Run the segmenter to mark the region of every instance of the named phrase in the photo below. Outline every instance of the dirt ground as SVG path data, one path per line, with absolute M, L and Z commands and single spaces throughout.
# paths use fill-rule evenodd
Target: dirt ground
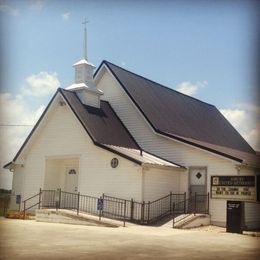
M 0 218 L 0 259 L 49 259 L 103 259 L 107 260 L 114 259 L 200 259 L 234 259 L 238 260 L 243 259 L 260 259 L 260 238 L 243 235 L 226 233 L 224 229 L 211 227 L 191 230 L 178 230 L 167 227 L 152 227 L 131 225 L 131 226 L 115 228 L 71 225 L 65 224 L 43 223 L 37 222 L 33 220 L 16 220 Z

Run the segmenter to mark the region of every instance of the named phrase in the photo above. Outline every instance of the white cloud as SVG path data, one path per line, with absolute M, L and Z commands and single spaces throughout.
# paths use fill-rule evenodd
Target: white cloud
M 0 123 L 3 124 L 20 124 L 31 125 L 35 124 L 35 123 L 38 118 L 40 113 L 43 111 L 44 107 L 43 105 L 39 106 L 39 108 L 35 110 L 31 109 L 24 99 L 23 95 L 18 95 L 14 97 L 9 93 L 4 93 L 0 94 L 0 100 L 1 114 Z
M 220 111 L 228 120 L 238 131 L 251 146 L 256 150 L 260 150 L 260 116 L 260 107 L 250 104 L 239 104 L 233 109 L 220 109 Z
M 260 106 L 254 105 L 255 104 L 243 103 L 238 103 L 236 106 L 241 109 L 244 109 L 250 112 L 252 112 L 256 114 L 257 116 L 257 114 L 260 115 Z
M 68 20 L 70 17 L 70 12 L 65 12 L 67 13 L 63 13 L 61 16 L 63 20 Z
M 19 11 L 18 9 L 13 7 L 9 5 L 4 4 L 0 4 L 0 12 L 6 13 L 10 15 L 15 16 L 19 15 Z
M 9 93 L 0 93 L 0 125 L 30 125 L 28 126 L 1 126 L 0 129 L 0 170 L 0 187 L 10 189 L 12 181 L 12 174 L 2 168 L 4 164 L 5 164 L 12 160 L 24 141 L 46 107 L 40 104 L 36 108 L 32 108 L 26 98 L 28 95 L 36 97 L 43 97 L 53 93 L 60 85 L 58 78 L 56 73 L 39 72 L 41 73 L 31 75 L 26 78 L 26 84 L 21 88 L 21 92 L 15 96 Z M 36 100 L 42 101 L 40 98 Z
M 220 109 L 220 111 L 228 120 L 235 128 L 239 128 L 244 121 L 245 121 L 246 117 L 246 112 L 245 110 L 237 109 Z
M 60 83 L 57 76 L 57 73 L 39 72 L 41 73 L 35 74 L 37 75 L 33 74 L 26 78 L 26 86 L 23 86 L 21 90 L 23 95 L 39 97 L 47 96 L 55 92 L 56 90 L 60 85 Z
M 198 91 L 201 88 L 205 87 L 208 83 L 208 82 L 204 80 L 205 81 L 199 81 L 194 84 L 189 81 L 185 81 L 177 85 L 176 90 L 182 93 L 190 96 L 194 96 Z
M 260 145 L 259 141 L 260 143 L 259 137 L 260 139 L 260 125 L 257 125 L 259 126 L 255 128 L 244 133 L 243 136 L 248 143 L 251 144 L 251 145 L 255 150 L 260 151 Z
M 2 125 L 12 124 L 19 125 L 34 125 L 42 113 L 45 107 L 41 105 L 36 109 L 31 109 L 28 104 L 20 94 L 14 97 L 9 93 L 0 93 L 0 108 L 1 106 L 0 123 Z M 11 161 L 26 138 L 31 130 L 32 126 L 27 127 L 23 126 L 1 126 L 0 147 L 0 168 L 1 166 L 0 175 L 0 188 L 11 188 L 12 175 L 6 170 L 3 170 L 3 165 Z

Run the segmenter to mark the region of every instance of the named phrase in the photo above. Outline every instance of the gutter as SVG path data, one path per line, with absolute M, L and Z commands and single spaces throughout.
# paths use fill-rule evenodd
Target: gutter
M 175 168 L 175 166 L 167 165 L 156 164 L 150 163 L 143 163 L 142 165 L 144 168 L 145 169 L 153 168 L 156 169 L 172 170 L 176 171 L 174 170 L 178 171 L 182 171 L 182 172 L 186 171 L 186 168 L 176 166 Z

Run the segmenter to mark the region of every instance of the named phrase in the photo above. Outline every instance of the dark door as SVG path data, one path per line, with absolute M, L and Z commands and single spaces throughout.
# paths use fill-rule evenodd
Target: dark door
M 189 174 L 190 192 L 193 197 L 195 193 L 200 194 L 206 194 L 207 190 L 207 177 L 206 168 L 191 168 Z

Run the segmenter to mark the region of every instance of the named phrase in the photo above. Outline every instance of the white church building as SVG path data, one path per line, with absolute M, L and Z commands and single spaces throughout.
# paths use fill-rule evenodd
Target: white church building
M 14 198 L 11 203 L 11 209 L 17 208 L 15 196 L 21 196 L 23 200 L 39 192 L 40 188 L 47 190 L 61 189 L 68 192 L 77 192 L 93 196 L 99 196 L 103 193 L 123 199 L 132 199 L 136 201 L 153 201 L 170 193 L 210 194 L 209 205 L 209 212 L 212 224 L 226 226 L 226 202 L 234 193 L 217 193 L 212 187 L 212 178 L 218 176 L 255 176 L 255 188 L 238 194 L 245 202 L 245 223 L 250 227 L 260 226 L 259 186 L 259 157 L 256 153 L 214 106 L 161 85 L 104 60 L 93 74 L 95 67 L 87 59 L 86 55 L 83 59 L 73 65 L 75 69 L 75 82 L 65 89 L 59 88 L 35 126 L 12 161 L 4 166 L 13 172 L 13 182 L 12 191 Z

